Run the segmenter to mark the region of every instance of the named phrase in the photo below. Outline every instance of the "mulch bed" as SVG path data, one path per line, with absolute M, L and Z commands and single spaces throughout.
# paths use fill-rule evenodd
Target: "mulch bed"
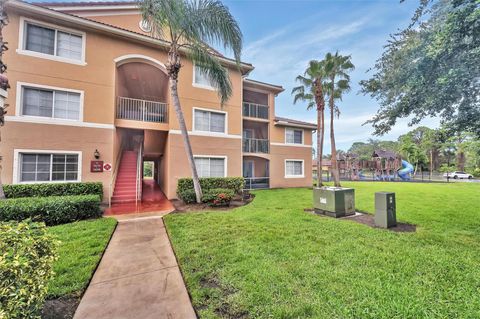
M 42 319 L 69 319 L 73 318 L 75 312 L 80 302 L 80 298 L 76 297 L 61 297 L 56 299 L 47 300 L 44 305 L 41 316 Z
M 354 215 L 345 217 L 337 218 L 343 220 L 349 220 L 375 228 L 384 229 L 375 225 L 374 219 L 374 215 L 363 213 L 358 212 Z M 386 229 L 394 232 L 416 232 L 416 225 L 405 223 L 397 222 L 397 226 Z M 321 214 L 316 214 L 313 209 L 309 208 L 304 210 L 304 211 L 312 213 L 320 216 L 329 217 Z
M 244 206 L 252 202 L 254 198 L 254 194 L 249 194 L 248 198 L 242 198 L 238 197 L 231 201 L 229 206 L 221 206 L 219 207 L 211 206 L 205 203 L 197 204 L 196 203 L 192 204 L 186 204 L 182 200 L 176 199 L 170 201 L 174 205 L 175 209 L 174 213 L 182 213 L 204 211 L 228 211 L 238 207 Z

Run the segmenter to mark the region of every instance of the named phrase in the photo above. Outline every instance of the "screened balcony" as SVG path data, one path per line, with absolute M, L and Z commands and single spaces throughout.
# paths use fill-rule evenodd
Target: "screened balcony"
M 259 104 L 246 102 L 243 102 L 243 116 L 246 117 L 250 117 L 262 119 L 268 119 L 269 117 L 269 107 L 266 105 Z
M 243 152 L 248 153 L 269 153 L 269 140 L 267 139 L 243 138 Z
M 119 119 L 158 123 L 167 123 L 168 116 L 167 112 L 168 108 L 166 103 L 159 102 L 125 97 L 118 96 L 117 99 L 116 118 Z

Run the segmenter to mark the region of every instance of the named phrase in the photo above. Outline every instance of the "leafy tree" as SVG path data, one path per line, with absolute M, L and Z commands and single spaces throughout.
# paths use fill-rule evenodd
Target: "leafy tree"
M 400 146 L 400 151 L 403 157 L 404 157 L 411 163 L 415 164 L 414 176 L 416 174 L 418 167 L 419 164 L 421 164 L 425 163 L 427 159 L 426 158 L 425 154 L 420 148 L 413 140 L 410 136 L 407 135 L 407 136 L 402 139 Z
M 315 108 L 317 112 L 317 182 L 318 187 L 322 186 L 322 166 L 323 154 L 324 132 L 324 120 L 325 100 L 324 89 L 326 82 L 327 75 L 325 71 L 325 65 L 324 61 L 311 60 L 303 75 L 297 76 L 296 80 L 300 85 L 292 89 L 292 93 L 294 96 L 294 104 L 300 101 L 307 102 L 307 110 Z
M 410 124 L 415 124 L 427 116 L 440 117 L 443 121 L 456 127 L 458 131 L 470 131 L 480 136 L 480 73 L 480 5 L 478 0 L 421 0 L 421 4 L 408 28 L 392 36 L 383 54 L 373 67 L 374 73 L 370 79 L 361 81 L 362 92 L 376 98 L 380 103 L 380 108 L 375 116 L 368 122 L 375 128 L 375 134 L 380 135 L 389 131 L 399 118 L 413 117 Z
M 146 0 L 139 2 L 143 18 L 152 28 L 152 36 L 169 41 L 168 60 L 166 64 L 171 96 L 177 119 L 179 124 L 192 174 L 197 203 L 201 202 L 202 193 L 182 109 L 180 103 L 177 86 L 179 73 L 181 69 L 181 53 L 186 55 L 191 60 L 204 72 L 217 90 L 222 103 L 226 102 L 232 94 L 231 82 L 227 71 L 222 65 L 218 57 L 212 53 L 212 48 L 206 43 L 223 45 L 227 49 L 232 49 L 236 61 L 240 64 L 240 58 L 242 46 L 242 34 L 238 25 L 226 6 L 218 0 Z
M 340 114 L 336 101 L 342 100 L 342 95 L 350 90 L 350 77 L 348 73 L 354 70 L 354 66 L 351 60 L 351 56 L 343 56 L 336 52 L 335 54 L 327 53 L 324 59 L 324 65 L 326 74 L 328 78 L 326 88 L 330 111 L 330 132 L 332 173 L 335 187 L 341 187 L 338 167 L 336 145 L 335 146 L 334 123 L 334 117 Z

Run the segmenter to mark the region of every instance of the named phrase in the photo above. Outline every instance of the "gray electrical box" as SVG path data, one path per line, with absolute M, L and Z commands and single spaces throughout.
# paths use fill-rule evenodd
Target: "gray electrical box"
M 389 192 L 376 192 L 375 195 L 375 225 L 379 227 L 386 228 L 393 227 L 397 225 L 396 220 L 396 206 L 395 193 Z
M 349 216 L 355 214 L 355 196 L 354 189 L 349 188 L 329 187 L 323 187 L 319 188 L 313 188 L 313 204 L 315 212 L 338 218 L 339 217 Z

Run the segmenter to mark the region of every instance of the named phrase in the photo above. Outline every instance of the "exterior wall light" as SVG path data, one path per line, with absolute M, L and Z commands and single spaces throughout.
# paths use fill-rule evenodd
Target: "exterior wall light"
M 94 153 L 95 160 L 96 158 L 98 160 L 100 157 L 100 153 L 97 148 Z

